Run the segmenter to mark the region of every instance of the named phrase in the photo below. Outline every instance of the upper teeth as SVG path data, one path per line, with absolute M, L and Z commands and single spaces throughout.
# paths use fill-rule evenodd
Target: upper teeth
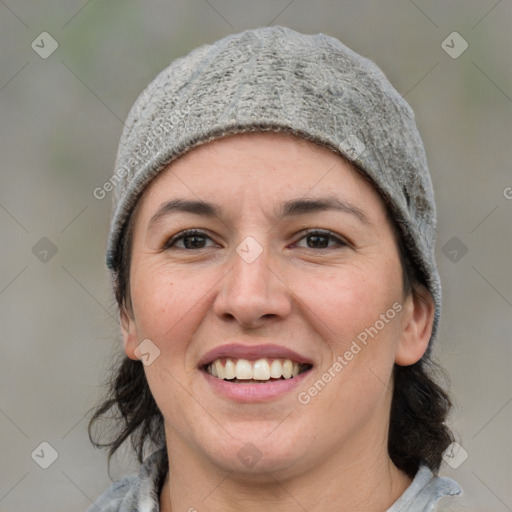
M 273 378 L 280 378 L 289 379 L 298 375 L 303 365 L 297 362 L 293 362 L 288 359 L 274 359 L 270 360 L 265 358 L 254 361 L 250 361 L 246 359 L 236 359 L 230 358 L 222 359 L 220 358 L 215 360 L 206 367 L 207 372 L 213 376 L 222 379 L 256 380 L 263 381 Z

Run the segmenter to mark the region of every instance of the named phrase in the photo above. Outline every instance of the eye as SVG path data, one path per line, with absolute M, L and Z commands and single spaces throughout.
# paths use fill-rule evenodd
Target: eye
M 190 229 L 181 232 L 172 237 L 165 245 L 164 249 L 175 248 L 185 250 L 194 250 L 212 247 L 217 245 L 205 232 L 194 229 Z M 348 244 L 340 238 L 328 230 L 312 229 L 307 231 L 305 235 L 304 234 L 294 246 L 311 249 L 325 249 L 338 246 L 347 246 Z
M 215 246 L 215 243 L 208 235 L 201 231 L 193 229 L 189 229 L 181 232 L 172 237 L 165 245 L 165 249 L 173 248 L 189 250 L 206 248 Z
M 299 247 L 311 249 L 325 249 L 337 246 L 347 246 L 348 244 L 328 230 L 311 229 L 302 237 L 299 240 L 295 245 Z

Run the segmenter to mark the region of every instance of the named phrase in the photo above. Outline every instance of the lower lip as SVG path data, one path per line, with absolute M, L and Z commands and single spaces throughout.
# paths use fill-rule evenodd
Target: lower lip
M 312 370 L 308 370 L 292 378 L 253 384 L 234 383 L 214 377 L 203 371 L 201 371 L 209 385 L 213 388 L 214 392 L 230 400 L 242 403 L 250 403 L 271 401 L 282 397 L 296 389 Z

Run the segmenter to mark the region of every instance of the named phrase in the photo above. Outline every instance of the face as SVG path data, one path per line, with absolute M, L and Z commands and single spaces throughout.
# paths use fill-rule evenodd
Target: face
M 231 136 L 198 147 L 171 164 L 147 187 L 135 213 L 130 277 L 131 309 L 121 314 L 126 353 L 132 358 L 142 357 L 150 389 L 164 417 L 170 459 L 195 461 L 197 465 L 254 476 L 268 474 L 295 475 L 323 465 L 374 457 L 376 450 L 385 450 L 392 389 L 393 364 L 413 364 L 423 355 L 430 337 L 433 314 L 433 302 L 403 295 L 401 260 L 381 196 L 351 165 L 329 150 L 285 134 L 257 133 Z

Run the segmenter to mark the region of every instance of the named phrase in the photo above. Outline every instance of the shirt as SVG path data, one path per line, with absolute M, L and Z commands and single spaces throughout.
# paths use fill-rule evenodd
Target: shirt
M 168 469 L 168 460 L 165 448 L 155 452 L 144 461 L 138 473 L 127 476 L 115 482 L 88 508 L 87 512 L 160 512 L 159 497 Z M 430 469 L 425 466 L 421 466 L 410 485 L 398 499 L 386 512 L 434 512 L 439 501 L 442 497 L 460 495 L 462 491 L 458 483 L 449 478 L 434 476 Z

